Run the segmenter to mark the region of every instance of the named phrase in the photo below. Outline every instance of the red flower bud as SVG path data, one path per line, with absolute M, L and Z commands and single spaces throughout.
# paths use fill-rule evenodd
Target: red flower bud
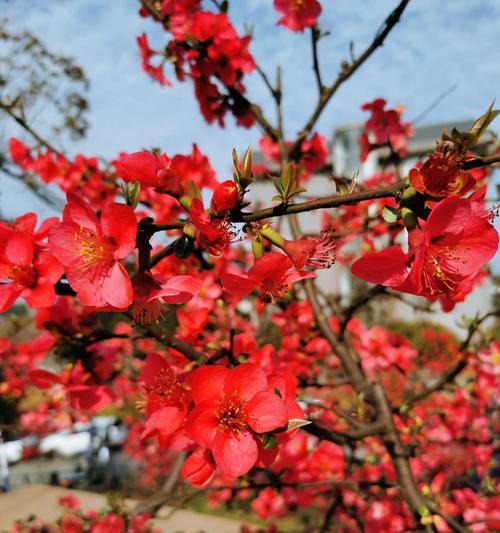
M 217 186 L 213 194 L 212 201 L 212 209 L 217 212 L 221 212 L 225 211 L 230 210 L 235 206 L 238 201 L 238 189 L 236 184 L 231 180 L 227 180 Z

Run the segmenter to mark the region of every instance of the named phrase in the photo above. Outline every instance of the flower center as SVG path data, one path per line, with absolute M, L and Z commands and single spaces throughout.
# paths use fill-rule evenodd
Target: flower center
M 78 231 L 74 233 L 73 238 L 75 242 L 77 252 L 82 257 L 84 270 L 88 270 L 97 264 L 111 261 L 113 257 L 112 248 L 109 243 L 100 238 L 92 231 L 80 226 Z
M 236 433 L 238 433 L 247 427 L 247 420 L 246 401 L 241 398 L 235 393 L 228 396 L 223 396 L 219 404 L 216 414 L 219 429 Z
M 20 287 L 35 287 L 37 282 L 37 276 L 35 271 L 33 267 L 29 266 L 13 266 L 10 270 L 8 275 L 11 280 Z
M 180 382 L 177 379 L 172 369 L 168 368 L 162 368 L 159 372 L 152 384 L 144 387 L 147 398 L 148 407 L 154 410 L 160 409 L 161 407 L 179 403 L 184 392 L 184 388 Z
M 262 282 L 260 288 L 260 297 L 263 302 L 272 303 L 274 304 L 278 300 L 283 297 L 286 292 L 288 288 L 288 284 L 282 284 L 280 285 L 270 278 L 265 278 Z

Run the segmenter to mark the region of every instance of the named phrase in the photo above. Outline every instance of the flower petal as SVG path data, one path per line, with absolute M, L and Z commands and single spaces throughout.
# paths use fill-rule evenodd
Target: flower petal
M 221 397 L 223 392 L 224 382 L 230 371 L 228 368 L 222 366 L 214 365 L 212 366 L 203 366 L 195 370 L 193 374 L 191 383 L 192 391 L 192 397 L 195 403 L 198 404 L 208 400 L 219 400 Z
M 258 393 L 267 389 L 268 385 L 266 374 L 263 369 L 251 363 L 244 363 L 231 370 L 227 376 L 224 383 L 224 393 L 228 395 L 237 392 L 238 396 L 243 399 L 249 401 Z
M 129 275 L 123 266 L 119 263 L 115 262 L 110 272 L 104 279 L 102 285 L 102 297 L 112 306 L 118 308 L 125 308 L 132 304 L 133 300 L 133 289 Z
M 393 246 L 382 251 L 378 252 L 367 253 L 352 264 L 351 271 L 354 275 L 366 281 L 386 286 L 395 287 L 402 284 L 407 276 L 407 257 L 400 246 Z
M 257 433 L 266 433 L 281 427 L 285 426 L 288 421 L 287 414 L 287 409 L 284 403 L 278 395 L 273 391 L 268 391 L 258 392 L 247 405 L 248 417 L 248 425 Z
M 246 430 L 236 434 L 223 432 L 218 433 L 211 448 L 215 462 L 225 476 L 232 478 L 238 477 L 244 475 L 254 466 L 258 459 L 258 446 L 254 437 Z

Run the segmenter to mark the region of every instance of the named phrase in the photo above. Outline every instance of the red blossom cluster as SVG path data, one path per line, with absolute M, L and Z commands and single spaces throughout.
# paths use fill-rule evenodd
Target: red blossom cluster
M 193 81 L 196 97 L 199 103 L 201 112 L 208 123 L 218 122 L 222 127 L 226 113 L 230 111 L 235 117 L 238 124 L 250 128 L 254 122 L 249 103 L 244 97 L 245 88 L 242 81 L 244 76 L 255 69 L 255 63 L 249 51 L 250 36 L 240 37 L 231 23 L 226 13 L 216 13 L 202 10 L 200 2 L 195 1 L 173 2 L 168 0 L 161 3 L 160 20 L 165 23 L 172 37 L 162 52 L 151 49 L 145 34 L 137 38 L 141 56 L 143 70 L 164 86 L 170 85 L 163 73 L 163 65 L 168 62 L 174 65 L 176 77 L 181 82 L 188 78 Z M 153 66 L 150 60 L 156 56 L 161 57 L 160 63 Z M 146 9 L 140 12 L 146 16 L 150 16 Z
M 153 528 L 148 513 L 133 514 L 129 511 L 124 511 L 123 507 L 116 509 L 106 507 L 97 511 L 92 509 L 83 510 L 80 501 L 72 494 L 59 497 L 59 505 L 63 508 L 60 517 L 52 522 L 48 522 L 37 519 L 20 520 L 10 529 L 8 533 L 36 533 L 41 531 L 49 533 L 159 533 L 159 529 Z
M 404 122 L 400 119 L 404 108 L 390 109 L 385 109 L 387 102 L 383 98 L 378 98 L 370 103 L 366 103 L 360 108 L 364 111 L 369 111 L 371 115 L 364 125 L 364 130 L 361 134 L 359 140 L 361 152 L 360 157 L 361 161 L 365 161 L 372 150 L 378 147 L 384 146 L 388 146 L 400 157 L 404 157 L 407 152 L 407 139 L 413 135 L 413 128 L 409 122 Z
M 326 171 L 329 155 L 326 138 L 315 131 L 314 119 L 293 142 L 262 119 L 260 109 L 244 97 L 244 76 L 256 68 L 249 50 L 250 36 L 240 37 L 230 22 L 226 2 L 214 2 L 217 12 L 205 11 L 200 0 L 143 1 L 141 13 L 160 22 L 172 37 L 163 51 L 152 51 L 144 34 L 138 38 L 144 70 L 164 85 L 163 63 L 173 62 L 178 80 L 191 79 L 205 120 L 222 123 L 229 110 L 247 128 L 257 119 L 263 130 L 259 143 L 266 164 L 254 165 L 250 148 L 241 159 L 233 150 L 233 175 L 218 179 L 207 157 L 194 145 L 191 153 L 170 155 L 158 150 L 123 153 L 108 164 L 79 155 L 71 160 L 49 148 L 33 149 L 15 138 L 10 140 L 10 159 L 24 171 L 58 187 L 67 196 L 61 218 L 49 218 L 38 225 L 33 212 L 0 224 L 0 311 L 13 332 L 0 337 L 0 394 L 14 412 L 13 432 L 43 436 L 107 409 L 122 418 L 129 431 L 124 451 L 139 464 L 140 489 L 156 488 L 168 474 L 174 482 L 179 471 L 186 486 L 202 487 L 211 507 L 237 502 L 267 521 L 294 513 L 306 528 L 324 531 L 400 532 L 432 527 L 441 533 L 460 530 L 454 524 L 478 533 L 500 528 L 494 435 L 499 431 L 495 392 L 499 389 L 498 340 L 484 327 L 497 311 L 469 320 L 464 340 L 430 322 L 416 324 L 373 305 L 376 298 L 391 298 L 416 309 L 423 304 L 400 293 L 440 302 L 447 312 L 487 276 L 486 266 L 498 249 L 498 236 L 484 200 L 490 159 L 472 152 L 496 112 L 491 109 L 468 131 L 445 135 L 427 159 L 402 176 L 399 162 L 405 156 L 411 128 L 381 97 L 361 107 L 371 113 L 362 136 L 362 161 L 372 149 L 384 147 L 390 154 L 386 168 L 358 183 L 357 178 L 332 176 L 332 194 L 319 198 L 306 195 L 313 174 Z M 64 498 L 66 512 L 56 525 L 19 524 L 12 532 L 47 531 L 84 532 L 148 532 L 147 516 L 83 512 L 72 498 Z M 321 5 L 315 0 L 274 1 L 281 25 L 295 32 L 310 28 L 317 37 Z M 349 267 L 356 277 L 379 286 L 369 289 L 358 281 L 359 294 L 330 294 L 331 279 L 346 281 Z M 250 203 L 248 193 L 266 173 L 277 192 L 261 207 Z M 311 234 L 302 234 L 295 214 L 321 210 L 321 226 Z M 336 270 L 322 291 L 316 282 L 337 262 Z M 23 330 L 18 315 L 29 319 L 38 331 Z M 329 90 L 320 84 L 320 114 Z M 339 84 L 349 77 L 349 65 L 343 67 Z M 29 309 L 24 315 L 16 304 L 21 298 Z M 289 219 L 291 234 L 280 222 Z

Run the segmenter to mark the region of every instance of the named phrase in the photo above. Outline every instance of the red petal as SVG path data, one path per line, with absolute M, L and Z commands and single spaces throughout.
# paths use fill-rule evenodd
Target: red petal
M 196 295 L 197 295 L 201 287 L 201 281 L 193 276 L 174 276 L 167 281 L 159 290 L 153 292 L 148 300 L 149 301 L 161 297 L 168 303 L 173 304 L 180 304 L 188 302 Z
M 393 246 L 380 252 L 374 252 L 366 254 L 352 264 L 351 271 L 354 275 L 366 281 L 386 286 L 395 287 L 402 284 L 407 276 L 407 257 L 400 246 Z
M 102 285 L 102 297 L 112 306 L 118 308 L 125 308 L 132 304 L 133 300 L 133 290 L 130 278 L 128 273 L 120 263 L 115 262 L 112 269 L 104 279 Z
M 228 273 L 223 273 L 221 276 L 221 282 L 224 289 L 232 295 L 241 298 L 249 294 L 253 290 L 255 286 L 255 282 L 247 277 Z
M 213 365 L 215 366 L 203 366 L 195 370 L 193 374 L 191 383 L 192 391 L 192 397 L 195 403 L 198 404 L 208 400 L 219 400 L 221 397 L 223 392 L 224 382 L 230 371 L 227 367 Z
M 68 202 L 64 209 L 63 220 L 69 219 L 79 226 L 89 229 L 95 232 L 98 232 L 99 222 L 97 217 L 91 208 L 90 205 L 74 193 L 67 193 L 67 200 Z
M 88 411 L 96 412 L 101 410 L 112 402 L 113 398 L 111 391 L 108 387 L 104 386 L 73 385 L 66 388 L 68 393 L 70 402 L 73 408 Z
M 8 261 L 13 264 L 19 266 L 28 265 L 32 263 L 34 252 L 32 237 L 22 233 L 15 233 L 7 242 L 5 248 L 5 255 Z
M 56 294 L 53 284 L 47 281 L 40 281 L 36 287 L 34 288 L 24 290 L 22 296 L 30 308 L 39 309 L 51 306 L 54 302 Z
M 21 294 L 23 290 L 22 288 L 20 289 L 16 288 L 11 282 L 7 284 L 0 284 L 0 313 L 7 311 L 15 302 Z
M 210 448 L 212 445 L 217 433 L 218 422 L 215 414 L 219 404 L 218 400 L 208 400 L 195 407 L 192 411 L 188 419 L 186 426 L 187 434 L 196 442 L 203 447 Z
M 140 151 L 129 154 L 124 157 L 116 164 L 118 174 L 125 182 L 134 181 L 139 181 L 143 187 L 157 187 L 159 183 L 157 175 L 159 168 L 158 160 L 152 153 L 145 151 Z
M 277 252 L 269 252 L 264 255 L 255 261 L 254 265 L 249 272 L 249 278 L 261 281 L 266 278 L 270 278 L 274 280 L 280 281 L 286 273 L 293 265 L 291 260 L 284 254 Z
M 215 465 L 210 451 L 205 449 L 198 449 L 187 458 L 182 467 L 181 472 L 182 476 L 188 479 L 194 487 L 202 487 L 208 484 L 211 480 L 215 472 Z
M 244 363 L 231 370 L 224 382 L 224 391 L 226 394 L 230 394 L 236 391 L 241 398 L 248 401 L 252 399 L 257 393 L 267 389 L 268 385 L 266 374 L 263 369 L 251 363 Z
M 469 199 L 455 197 L 450 197 L 443 200 L 436 205 L 429 216 L 424 229 L 426 239 L 429 240 L 433 237 L 440 236 L 444 234 L 457 234 L 461 233 L 469 221 L 471 214 L 471 208 Z
M 51 387 L 55 384 L 60 382 L 60 377 L 54 373 L 41 369 L 37 369 L 29 372 L 28 377 L 30 382 L 37 387 L 43 389 L 47 389 Z
M 249 415 L 248 422 L 249 426 L 257 433 L 266 433 L 278 428 L 285 426 L 288 422 L 286 406 L 279 396 L 273 391 L 265 391 L 257 394 L 246 406 Z
M 115 259 L 121 259 L 127 257 L 134 249 L 136 244 L 137 226 L 137 222 L 134 214 L 131 208 L 126 205 L 115 203 L 110 203 L 105 206 L 102 211 L 101 220 L 103 235 L 110 237 L 116 242 L 116 249 L 114 255 Z
M 40 278 L 44 278 L 54 284 L 60 279 L 64 272 L 63 266 L 59 260 L 54 257 L 51 253 L 47 252 L 40 252 L 35 262 L 35 266 Z
M 139 377 L 139 380 L 144 382 L 147 386 L 153 385 L 156 381 L 156 379 L 164 369 L 168 368 L 168 364 L 164 357 L 158 354 L 153 352 L 153 353 L 148 354 L 145 361 Z
M 247 430 L 236 434 L 221 432 L 217 434 L 211 448 L 214 459 L 217 465 L 225 476 L 232 478 L 244 475 L 254 466 L 258 459 L 258 448 L 257 443 L 252 435 Z
M 147 438 L 157 433 L 161 434 L 163 436 L 167 436 L 172 434 L 180 428 L 185 419 L 185 411 L 176 407 L 171 406 L 169 407 L 164 407 L 152 413 L 148 418 L 146 422 L 145 427 L 141 435 L 141 439 Z

